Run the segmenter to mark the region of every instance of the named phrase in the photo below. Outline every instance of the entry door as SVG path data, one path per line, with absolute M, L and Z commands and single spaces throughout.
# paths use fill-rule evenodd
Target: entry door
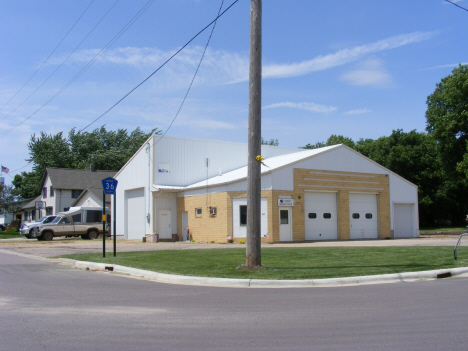
M 413 237 L 413 204 L 394 204 L 394 237 L 397 238 L 409 237 Z
M 172 239 L 172 228 L 171 230 L 172 215 L 171 210 L 164 209 L 160 209 L 159 212 L 159 238 L 162 239 Z
M 187 235 L 188 219 L 188 212 L 184 211 L 186 212 L 182 212 L 182 239 L 183 241 L 187 241 L 188 239 Z
M 291 218 L 291 208 L 287 207 L 279 207 L 279 212 L 280 222 L 279 226 L 280 228 L 279 232 L 280 236 L 280 241 L 292 241 Z

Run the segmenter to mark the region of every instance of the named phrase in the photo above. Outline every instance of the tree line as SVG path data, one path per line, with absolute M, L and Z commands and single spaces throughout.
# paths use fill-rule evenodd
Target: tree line
M 93 163 L 96 170 L 119 170 L 152 134 L 160 134 L 161 130 L 155 129 L 146 134 L 138 127 L 129 134 L 124 128 L 116 131 L 109 131 L 103 126 L 90 132 L 77 133 L 73 127 L 66 138 L 61 131 L 54 135 L 41 132 L 38 136 L 32 135 L 28 144 L 30 158 L 25 160 L 32 163 L 32 171 L 15 175 L 12 181 L 14 193 L 24 199 L 36 197 L 40 194 L 40 187 L 44 172 L 47 167 L 86 169 Z

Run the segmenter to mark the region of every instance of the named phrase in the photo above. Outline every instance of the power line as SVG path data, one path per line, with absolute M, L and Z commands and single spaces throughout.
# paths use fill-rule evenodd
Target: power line
M 460 8 L 461 9 L 466 10 L 464 11 L 468 11 L 468 9 L 461 6 L 449 0 L 444 0 L 447 2 Z
M 217 22 L 216 19 L 212 28 L 211 32 L 206 44 L 202 55 L 198 65 L 191 82 L 187 91 L 175 116 L 171 122 L 169 126 L 163 134 L 152 146 L 154 147 L 167 133 L 178 116 L 184 104 L 193 84 L 200 67 L 203 60 L 209 44 L 215 28 Z M 222 0 L 221 5 L 218 11 L 218 17 L 220 13 L 224 3 L 224 0 Z
M 104 19 L 115 6 L 119 1 L 120 0 L 116 0 L 112 6 L 109 9 L 101 18 L 97 23 L 80 42 L 56 68 L 40 85 L 17 106 L 0 120 L 1 121 L 12 114 L 14 112 L 20 107 L 32 96 L 59 70 L 64 64 L 76 51 L 81 45 L 97 27 Z
M 80 20 L 87 11 L 94 1 L 95 0 L 91 0 L 91 1 L 79 17 L 65 35 L 62 39 L 56 46 L 49 55 L 43 62 L 40 66 L 31 76 L 14 95 L 1 107 L 0 106 L 0 111 L 7 105 L 12 101 L 12 99 L 16 97 L 29 82 L 33 78 L 49 59 L 55 52 L 62 43 Z M 1 119 L 2 120 L 8 116 L 8 115 Z
M 98 52 L 86 65 L 55 94 L 33 113 L 26 118 L 25 119 L 2 134 L 0 136 L 5 136 L 32 117 L 46 106 L 58 96 L 83 74 L 87 69 L 109 49 L 109 47 L 113 45 L 130 27 L 152 4 L 156 0 L 149 0 L 125 26 L 107 43 L 105 47 Z
M 236 3 L 240 0 L 236 0 L 212 21 L 194 36 L 182 47 L 178 50 L 161 65 L 146 78 L 126 94 L 106 111 L 82 129 L 77 132 L 79 133 L 86 129 L 108 113 L 127 97 L 142 85 L 148 80 L 163 67 L 177 55 L 196 38 L 216 21 Z

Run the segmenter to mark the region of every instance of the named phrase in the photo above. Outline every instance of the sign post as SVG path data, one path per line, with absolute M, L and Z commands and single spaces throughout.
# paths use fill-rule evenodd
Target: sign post
M 105 209 L 105 195 L 107 194 L 114 195 L 114 206 L 113 217 L 114 215 L 113 224 L 113 228 L 114 240 L 113 244 L 114 252 L 114 258 L 116 255 L 116 217 L 115 219 L 116 211 L 116 196 L 115 192 L 118 182 L 117 180 L 111 177 L 109 177 L 102 180 L 103 190 L 103 257 L 105 257 L 105 224 L 106 220 Z

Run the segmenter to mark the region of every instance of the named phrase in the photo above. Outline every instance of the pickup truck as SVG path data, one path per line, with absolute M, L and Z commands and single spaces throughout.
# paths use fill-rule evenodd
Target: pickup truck
M 52 222 L 34 227 L 34 236 L 41 241 L 51 241 L 54 237 L 65 236 L 81 236 L 82 239 L 96 239 L 102 232 L 102 223 L 86 223 L 74 222 L 72 216 L 62 216 L 58 215 Z

